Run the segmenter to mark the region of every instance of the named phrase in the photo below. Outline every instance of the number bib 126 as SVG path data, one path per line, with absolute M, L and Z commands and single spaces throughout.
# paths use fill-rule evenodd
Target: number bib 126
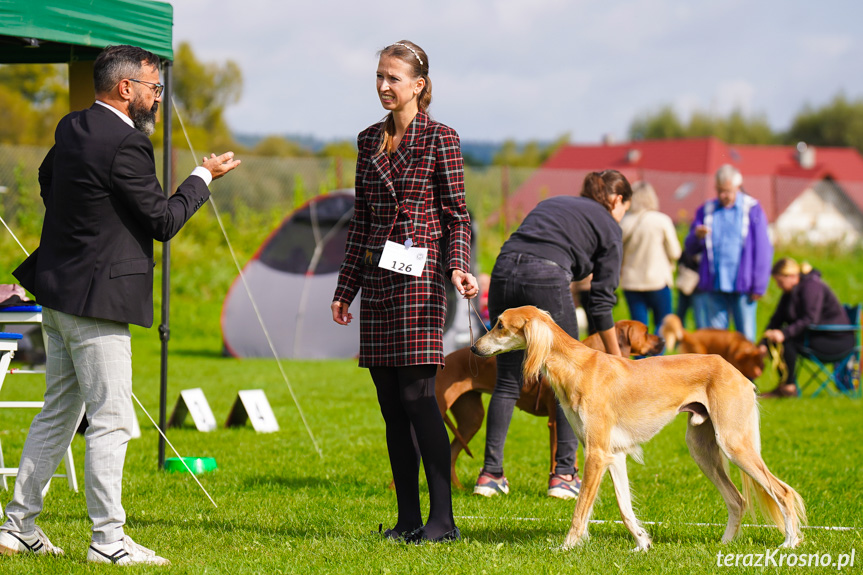
M 398 273 L 417 277 L 421 276 L 425 265 L 428 253 L 428 248 L 410 247 L 405 247 L 405 245 L 390 241 L 386 241 L 380 260 L 378 267 Z

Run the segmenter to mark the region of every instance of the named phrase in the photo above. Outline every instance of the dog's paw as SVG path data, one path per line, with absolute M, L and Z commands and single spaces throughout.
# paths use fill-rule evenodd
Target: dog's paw
M 589 537 L 586 533 L 580 537 L 573 535 L 568 535 L 561 547 L 562 550 L 567 550 L 582 546 L 586 543 Z
M 783 548 L 787 548 L 792 549 L 798 547 L 802 543 L 802 539 L 795 537 L 789 537 L 778 547 Z
M 639 543 L 637 547 L 633 548 L 631 551 L 634 553 L 638 553 L 647 552 L 652 546 L 652 542 L 649 540 L 644 543 Z

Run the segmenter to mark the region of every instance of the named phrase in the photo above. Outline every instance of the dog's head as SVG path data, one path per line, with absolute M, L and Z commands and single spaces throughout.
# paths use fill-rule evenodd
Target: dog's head
M 538 378 L 542 367 L 551 351 L 554 336 L 552 327 L 554 322 L 549 313 L 532 306 L 524 306 L 504 311 L 490 331 L 476 341 L 471 348 L 472 352 L 479 356 L 486 357 L 516 350 L 526 350 L 523 368 L 525 381 L 532 381 Z
M 491 330 L 477 340 L 470 350 L 475 354 L 482 357 L 487 357 L 511 351 L 527 349 L 528 341 L 528 336 L 526 332 L 526 327 L 534 318 L 544 316 L 550 319 L 549 313 L 531 306 L 523 306 L 523 307 L 507 309 L 498 318 Z M 528 333 L 531 328 L 527 328 Z
M 764 355 L 757 345 L 741 337 L 741 340 L 732 351 L 732 355 L 729 359 L 729 363 L 733 365 L 745 376 L 751 380 L 755 379 L 763 373 L 764 365 Z
M 632 320 L 622 320 L 615 323 L 617 333 L 619 346 L 624 357 L 631 355 L 652 356 L 661 354 L 665 346 L 665 342 L 662 337 L 649 333 L 648 327 L 641 322 Z

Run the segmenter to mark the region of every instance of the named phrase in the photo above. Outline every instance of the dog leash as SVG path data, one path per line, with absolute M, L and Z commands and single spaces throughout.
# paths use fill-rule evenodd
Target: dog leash
M 471 348 L 475 342 L 472 323 L 471 309 L 474 313 L 487 333 L 489 331 L 482 319 L 482 318 L 471 300 L 468 300 L 469 307 L 468 313 L 470 340 Z M 469 359 L 469 366 L 471 375 L 475 377 L 479 375 L 479 367 L 477 361 L 471 352 Z
M 475 344 L 474 336 L 472 326 L 472 322 L 471 309 L 476 316 L 487 333 L 489 331 L 482 319 L 481 315 L 479 313 L 473 303 L 472 300 L 468 300 L 469 307 L 468 311 L 469 327 L 471 347 Z
M 786 382 L 788 373 L 788 369 L 783 357 L 783 344 L 780 342 L 769 341 L 767 346 L 770 354 L 772 363 L 779 376 L 779 383 L 781 384 Z

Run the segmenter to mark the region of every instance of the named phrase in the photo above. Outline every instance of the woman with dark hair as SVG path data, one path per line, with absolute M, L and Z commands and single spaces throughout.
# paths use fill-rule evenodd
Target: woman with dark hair
M 428 55 L 417 45 L 404 39 L 380 51 L 377 72 L 377 91 L 382 106 L 389 112 L 384 119 L 359 133 L 355 209 L 350 225 L 345 254 L 331 308 L 334 322 L 344 326 L 352 321 L 348 307 L 362 287 L 360 314 L 360 341 L 359 366 L 369 368 L 386 426 L 386 438 L 398 504 L 398 522 L 385 536 L 410 542 L 457 540 L 461 535 L 454 523 L 451 497 L 449 440 L 435 397 L 435 374 L 443 359 L 442 335 L 446 312 L 445 281 L 450 280 L 460 294 L 470 299 L 478 295 L 478 283 L 470 271 L 470 221 L 465 203 L 463 169 L 459 138 L 454 130 L 431 119 L 426 112 L 431 101 Z M 429 491 L 430 508 L 428 520 L 423 526 L 418 483 L 420 456 L 424 464 Z
M 848 315 L 835 294 L 821 278 L 820 273 L 805 262 L 800 264 L 791 258 L 784 258 L 777 261 L 771 270 L 771 275 L 783 294 L 768 324 L 761 344 L 762 352 L 767 353 L 767 342 L 782 344 L 782 358 L 786 367 L 786 378 L 773 390 L 762 397 L 795 397 L 799 394 L 795 374 L 797 357 L 804 344 L 804 332 L 810 325 L 850 325 Z M 838 359 L 848 354 L 856 345 L 854 331 L 850 330 L 810 332 L 807 346 L 826 362 L 831 358 Z
M 492 272 L 489 293 L 489 312 L 492 326 L 505 309 L 525 305 L 533 305 L 550 313 L 557 324 L 575 339 L 579 337 L 576 310 L 570 290 L 570 282 L 581 280 L 592 274 L 589 313 L 608 353 L 621 355 L 612 316 L 620 274 L 622 258 L 622 235 L 619 223 L 629 207 L 632 190 L 626 178 L 617 170 L 589 173 L 584 181 L 581 197 L 557 196 L 542 201 L 529 213 L 519 227 L 503 245 Z M 490 496 L 509 493 L 509 486 L 503 472 L 503 449 L 513 410 L 521 392 L 523 351 L 497 355 L 497 382 L 488 407 L 485 462 L 474 489 L 475 494 Z M 559 404 L 557 410 L 557 444 L 555 469 L 550 476 L 547 495 L 570 500 L 577 496 L 580 485 L 576 465 L 577 439 Z

